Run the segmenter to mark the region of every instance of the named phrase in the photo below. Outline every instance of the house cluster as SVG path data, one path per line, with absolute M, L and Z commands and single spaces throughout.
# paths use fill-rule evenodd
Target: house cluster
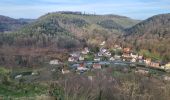
M 161 65 L 159 61 L 156 62 L 151 60 L 151 58 L 144 58 L 143 55 L 138 55 L 140 54 L 133 52 L 135 51 L 131 50 L 133 49 L 128 47 L 124 48 L 119 45 L 114 45 L 114 47 L 112 49 L 108 48 L 105 47 L 106 43 L 104 40 L 103 42 L 99 44 L 99 52 L 93 53 L 95 52 L 91 52 L 88 47 L 83 48 L 81 51 L 77 51 L 69 54 L 68 62 L 82 62 L 81 64 L 78 64 L 77 69 L 78 71 L 82 71 L 89 70 L 88 66 L 83 62 L 88 59 L 86 58 L 89 53 L 92 57 L 91 59 L 92 61 L 90 62 L 97 62 L 92 64 L 91 68 L 95 69 L 99 69 L 103 68 L 101 67 L 102 65 L 98 63 L 104 61 L 109 61 L 111 62 L 116 60 L 120 61 L 124 61 L 134 63 L 141 63 L 147 66 L 152 67 L 168 69 L 170 70 L 170 63 L 169 63 L 162 65 Z M 56 60 L 52 60 L 49 62 L 51 65 L 55 65 L 60 63 L 62 63 L 57 60 L 55 59 Z M 65 72 L 63 69 L 63 73 L 69 73 L 67 72 L 69 71 Z
M 85 57 L 84 56 L 88 54 L 90 52 L 88 48 L 89 47 L 85 47 L 81 52 L 77 51 L 78 52 L 74 52 L 69 55 L 68 61 L 71 62 L 84 61 L 85 59 Z
M 122 61 L 126 61 L 134 63 L 138 62 L 139 63 L 143 63 L 147 65 L 147 66 L 161 68 L 165 68 L 170 69 L 169 65 L 168 64 L 161 67 L 161 65 L 159 61 L 155 62 L 157 61 L 152 61 L 151 58 L 144 58 L 143 56 L 136 53 L 132 50 L 133 49 L 128 47 L 124 48 L 119 45 L 114 45 L 114 49 L 113 47 L 112 51 L 121 51 L 121 53 L 117 54 L 116 52 L 113 56 L 110 49 L 105 48 L 106 43 L 104 40 L 103 42 L 99 44 L 100 49 L 98 50 L 100 51 L 94 54 L 94 58 L 93 61 L 100 61 L 104 60 L 102 59 L 103 57 L 107 58 L 107 60 L 111 61 L 118 60 Z M 68 59 L 69 62 L 84 61 L 85 61 L 85 55 L 87 55 L 90 51 L 88 47 L 85 47 L 82 51 L 78 52 L 75 52 L 71 54 L 70 53 L 70 57 Z

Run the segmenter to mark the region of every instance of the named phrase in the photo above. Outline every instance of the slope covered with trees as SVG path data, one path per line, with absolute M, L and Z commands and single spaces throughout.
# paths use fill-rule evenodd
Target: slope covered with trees
M 130 43 L 131 45 L 135 46 L 137 50 L 142 49 L 143 49 L 148 52 L 151 52 L 158 56 L 157 59 L 161 59 L 167 61 L 169 61 L 170 59 L 170 25 L 170 14 L 160 14 L 162 15 L 157 15 L 150 18 L 132 27 L 133 28 L 126 29 L 125 37 L 125 41 L 126 43 Z

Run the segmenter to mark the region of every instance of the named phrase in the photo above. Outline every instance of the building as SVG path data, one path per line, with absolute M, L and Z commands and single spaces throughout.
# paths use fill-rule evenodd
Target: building
M 74 62 L 75 61 L 74 57 L 69 57 L 68 60 L 70 62 Z
M 79 61 L 84 61 L 85 58 L 82 56 L 80 56 L 79 59 Z
M 56 59 L 57 60 L 52 60 L 48 63 L 51 65 L 58 65 L 59 63 L 60 62 Z
M 85 55 L 89 53 L 90 52 L 88 48 L 89 47 L 85 47 L 82 51 L 82 54 L 86 54 Z
M 113 57 L 117 60 L 120 60 L 121 58 L 121 56 L 117 55 L 116 55 Z
M 110 57 L 111 55 L 111 53 L 109 52 L 105 52 L 105 56 Z
M 170 69 L 170 61 L 169 63 L 165 64 L 165 69 Z
M 102 57 L 103 55 L 100 51 L 98 54 L 99 57 Z
M 100 61 L 102 59 L 100 57 L 96 57 L 95 56 L 94 61 Z
M 113 61 L 116 59 L 113 57 L 112 57 L 108 60 Z
M 101 67 L 102 69 L 101 64 L 96 64 L 98 63 L 94 64 L 93 63 L 93 68 L 96 69 L 101 69 Z
M 107 51 L 107 49 L 103 48 L 101 48 L 100 51 L 102 53 L 106 53 Z
M 127 53 L 123 53 L 122 57 L 125 58 L 131 58 L 131 55 Z
M 148 71 L 143 69 L 139 69 L 134 72 L 136 73 L 146 75 L 150 72 Z
M 66 69 L 62 69 L 62 74 L 66 74 L 70 73 L 70 71 Z
M 152 67 L 158 67 L 156 68 L 160 67 L 160 63 L 158 62 L 151 62 L 150 65 Z
M 104 41 L 99 45 L 104 46 L 106 42 Z
M 122 50 L 122 47 L 118 45 L 114 45 L 114 49 Z
M 129 48 L 124 48 L 123 51 L 125 53 L 130 53 L 131 49 Z
M 130 53 L 130 56 L 133 58 L 137 59 L 138 58 L 138 54 L 136 53 Z
M 85 71 L 89 69 L 85 67 L 85 64 L 81 63 L 83 64 L 79 64 L 79 66 L 77 68 L 78 71 Z
M 133 58 L 132 57 L 131 62 L 136 62 L 136 60 L 137 59 Z
M 150 65 L 151 61 L 151 58 L 148 58 L 143 61 L 148 65 Z

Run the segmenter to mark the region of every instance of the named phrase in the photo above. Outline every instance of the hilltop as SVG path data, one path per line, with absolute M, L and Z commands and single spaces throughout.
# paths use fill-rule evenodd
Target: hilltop
M 15 31 L 19 29 L 23 26 L 33 21 L 32 19 L 16 19 L 1 15 L 0 16 L 0 32 L 4 32 Z

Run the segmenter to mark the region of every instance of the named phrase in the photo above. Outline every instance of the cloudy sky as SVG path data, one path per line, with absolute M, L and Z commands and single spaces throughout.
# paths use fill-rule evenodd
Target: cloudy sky
M 170 13 L 170 0 L 0 0 L 0 15 L 4 15 L 9 16 L 15 18 L 37 18 L 49 12 L 60 11 L 80 11 L 88 13 L 105 14 L 114 14 L 127 16 L 136 19 L 145 19 L 154 15 L 159 14 L 166 13 Z

